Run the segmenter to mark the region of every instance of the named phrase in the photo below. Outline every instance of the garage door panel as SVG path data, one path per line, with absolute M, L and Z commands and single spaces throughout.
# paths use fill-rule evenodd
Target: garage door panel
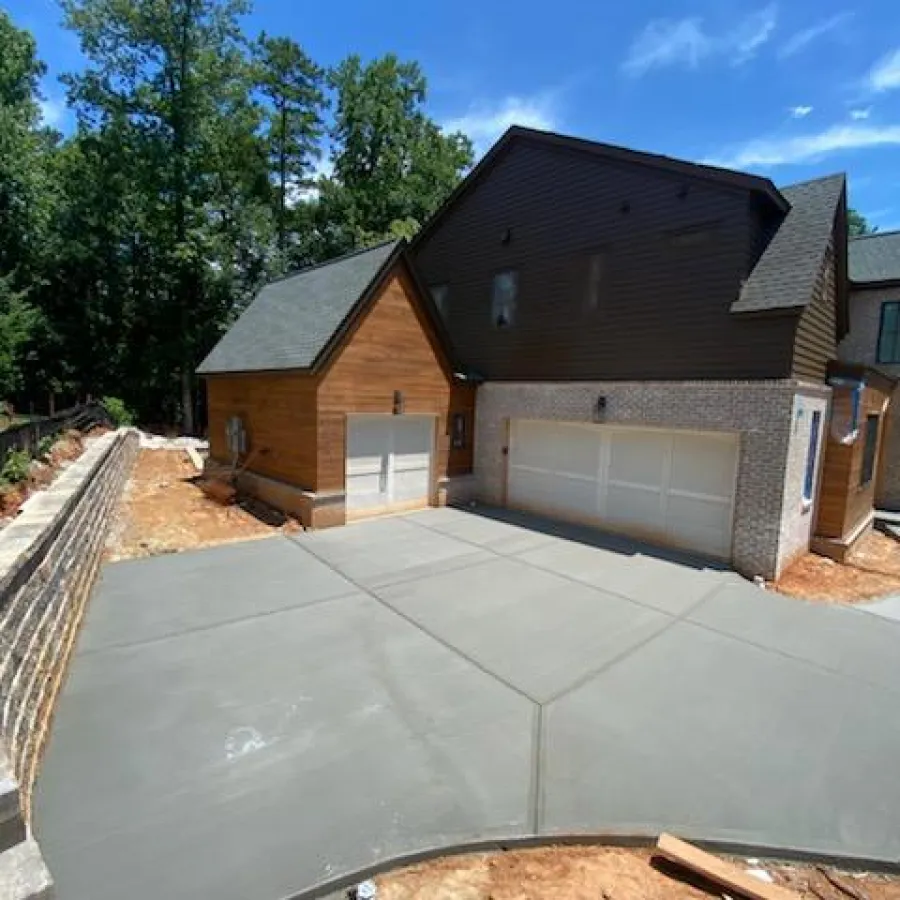
M 565 518 L 596 521 L 597 515 L 596 483 L 564 476 L 554 473 L 522 469 L 518 469 L 510 476 L 508 500 L 511 505 L 538 511 L 542 511 Z
M 727 501 L 715 501 L 692 497 L 669 496 L 667 506 L 667 523 L 669 532 L 678 545 L 719 556 L 729 555 L 731 540 L 731 506 Z
M 610 434 L 610 453 L 609 476 L 610 481 L 659 486 L 669 448 L 669 437 L 653 432 L 644 433 L 635 432 L 614 432 Z
M 665 527 L 661 510 L 661 490 L 643 489 L 627 485 L 610 484 L 607 493 L 605 518 L 612 524 L 620 526 L 639 526 L 643 530 L 664 532 Z
M 734 487 L 735 467 L 735 456 L 733 442 L 692 435 L 678 435 L 674 440 L 670 484 L 670 489 L 684 492 L 730 498 Z
M 542 469 L 582 476 L 586 478 L 596 478 L 599 463 L 597 435 L 590 429 L 573 425 L 550 423 L 519 422 L 514 424 L 512 436 L 516 464 L 536 469 Z

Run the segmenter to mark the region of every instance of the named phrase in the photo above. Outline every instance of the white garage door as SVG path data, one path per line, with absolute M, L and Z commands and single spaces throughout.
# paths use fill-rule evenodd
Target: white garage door
M 349 518 L 429 505 L 434 418 L 425 416 L 370 416 L 354 415 L 347 418 L 346 497 L 347 514 Z
M 511 423 L 507 503 L 511 506 L 599 526 L 654 541 L 726 559 L 730 557 L 738 446 L 736 436 L 728 434 L 696 433 L 543 421 L 517 420 Z

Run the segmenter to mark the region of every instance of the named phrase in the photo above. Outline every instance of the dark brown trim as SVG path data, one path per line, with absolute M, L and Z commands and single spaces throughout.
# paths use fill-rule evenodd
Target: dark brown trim
M 560 134 L 512 125 L 498 140 L 425 224 L 411 242 L 413 252 L 425 242 L 445 215 L 464 195 L 472 189 L 510 147 L 515 140 L 524 140 L 566 150 L 588 153 L 600 158 L 621 163 L 654 167 L 682 177 L 715 182 L 730 188 L 755 192 L 767 198 L 775 208 L 784 213 L 789 211 L 790 205 L 770 179 L 722 168 L 684 161 L 670 157 Z
M 900 288 L 900 278 L 896 279 L 887 279 L 879 281 L 872 281 L 858 282 L 850 279 L 849 286 L 851 291 L 864 290 L 872 290 Z

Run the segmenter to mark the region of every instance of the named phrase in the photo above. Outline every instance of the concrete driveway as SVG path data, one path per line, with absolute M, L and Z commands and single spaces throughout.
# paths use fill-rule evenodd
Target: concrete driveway
M 816 607 L 763 592 L 733 575 L 631 543 L 510 515 L 443 509 L 298 536 L 275 538 L 107 566 L 97 588 L 59 709 L 36 796 L 35 827 L 63 900 L 194 898 L 274 900 L 398 854 L 477 839 L 608 830 L 654 832 L 664 828 L 689 836 L 896 861 L 900 854 L 900 623 L 848 608 Z

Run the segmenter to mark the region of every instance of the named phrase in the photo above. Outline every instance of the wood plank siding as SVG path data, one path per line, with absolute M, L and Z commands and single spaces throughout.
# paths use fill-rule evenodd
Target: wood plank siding
M 428 285 L 447 284 L 445 321 L 454 346 L 464 352 L 464 363 L 489 380 L 674 379 L 741 379 L 789 377 L 797 315 L 737 316 L 728 311 L 763 246 L 770 223 L 749 190 L 626 162 L 603 161 L 567 148 L 518 141 L 496 162 L 490 172 L 456 200 L 439 225 L 414 247 L 416 264 Z M 493 276 L 509 268 L 518 272 L 518 292 L 514 320 L 509 328 L 496 328 L 490 311 Z M 594 304 L 590 291 L 591 254 L 599 254 L 599 287 Z
M 793 376 L 819 382 L 824 381 L 828 362 L 837 358 L 836 258 L 834 251 L 834 242 L 832 238 L 816 283 L 813 300 L 801 315 L 796 331 L 793 360 Z
M 882 447 L 885 419 L 885 405 L 890 395 L 890 386 L 868 384 L 863 391 L 860 407 L 858 437 L 850 444 L 842 443 L 830 427 L 827 435 L 817 513 L 816 534 L 830 538 L 848 538 L 872 511 L 877 480 L 878 461 Z M 867 419 L 869 415 L 879 415 L 879 430 L 872 476 L 866 485 L 860 484 L 865 452 Z M 852 390 L 834 388 L 831 417 L 832 422 L 850 422 L 852 414 Z
M 231 463 L 226 437 L 226 422 L 230 416 L 240 416 L 244 421 L 249 441 L 249 470 L 284 481 L 307 490 L 314 489 L 317 460 L 316 378 L 294 371 L 290 372 L 250 373 L 207 377 L 210 454 L 216 462 Z
M 435 480 L 448 472 L 451 414 L 458 409 L 468 413 L 474 408 L 474 393 L 469 386 L 454 389 L 451 371 L 443 360 L 437 339 L 415 300 L 415 288 L 407 273 L 402 269 L 389 276 L 366 315 L 345 339 L 336 359 L 323 376 L 318 392 L 318 424 L 317 491 L 324 492 L 343 490 L 345 481 L 346 416 L 355 413 L 392 414 L 394 407 L 394 391 L 402 391 L 404 414 L 433 414 L 436 418 Z M 453 470 L 471 470 L 472 429 L 469 425 L 467 450 L 454 452 Z

